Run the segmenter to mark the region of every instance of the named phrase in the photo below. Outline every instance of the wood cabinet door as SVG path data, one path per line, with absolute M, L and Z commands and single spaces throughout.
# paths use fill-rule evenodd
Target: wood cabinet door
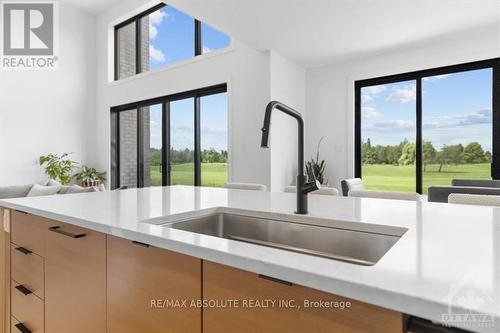
M 364 333 L 401 333 L 403 324 L 402 314 L 389 310 L 300 286 L 222 265 L 203 261 L 203 297 L 208 306 L 203 309 L 203 333 L 246 332 L 258 333 L 267 332 L 313 332 Z M 311 302 L 323 301 L 338 307 L 319 308 Z M 228 300 L 237 300 L 238 305 L 226 303 Z
M 71 333 L 75 332 L 88 333 L 106 332 L 106 238 L 104 234 L 55 221 L 52 225 L 45 230 L 45 332 L 50 333 Z
M 10 229 L 10 221 L 4 221 L 4 217 L 10 219 L 10 211 L 4 215 L 5 208 L 0 207 L 0 332 L 9 332 L 10 326 L 10 249 L 10 233 L 5 230 L 4 226 L 6 223 L 7 230 Z
M 124 239 L 108 236 L 107 247 L 107 313 L 108 333 L 136 333 L 201 332 L 201 308 L 192 305 L 192 301 L 201 300 L 201 260 L 199 259 Z

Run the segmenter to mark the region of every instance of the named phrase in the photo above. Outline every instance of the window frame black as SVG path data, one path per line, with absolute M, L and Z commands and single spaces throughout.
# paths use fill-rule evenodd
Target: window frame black
M 167 6 L 164 2 L 157 5 L 130 18 L 114 26 L 114 81 L 120 80 L 119 75 L 119 53 L 118 30 L 132 23 L 135 23 L 135 39 L 136 75 L 142 73 L 141 54 L 141 26 L 140 22 L 143 17 L 150 15 L 150 14 Z M 194 39 L 195 43 L 194 48 L 194 57 L 198 56 L 203 54 L 202 41 L 202 22 L 193 17 L 194 23 Z
M 194 178 L 194 186 L 201 186 L 201 107 L 200 99 L 205 96 L 215 95 L 221 93 L 227 93 L 227 84 L 224 83 L 188 91 L 125 104 L 111 107 L 111 128 L 110 147 L 112 152 L 110 169 L 111 173 L 111 189 L 120 188 L 120 112 L 136 110 L 137 116 L 137 188 L 144 187 L 144 167 L 142 158 L 144 146 L 139 143 L 143 140 L 142 114 L 141 109 L 149 106 L 162 104 L 162 158 L 161 162 L 162 186 L 168 186 L 171 180 L 170 147 L 170 102 L 191 98 L 194 98 L 194 161 L 195 165 Z
M 500 179 L 500 57 L 484 60 L 440 67 L 386 76 L 355 81 L 354 84 L 354 156 L 354 173 L 356 178 L 362 178 L 362 159 L 361 124 L 362 120 L 361 115 L 361 89 L 370 86 L 396 83 L 406 81 L 416 81 L 416 101 L 416 193 L 422 193 L 423 178 L 422 161 L 422 79 L 426 77 L 463 72 L 488 68 L 492 68 L 492 150 L 491 175 L 492 179 Z

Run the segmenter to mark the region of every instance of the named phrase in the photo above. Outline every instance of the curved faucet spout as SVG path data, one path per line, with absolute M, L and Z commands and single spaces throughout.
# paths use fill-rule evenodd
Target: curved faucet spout
M 278 101 L 272 101 L 266 106 L 264 121 L 262 129 L 261 147 L 265 148 L 269 148 L 269 136 L 272 110 L 277 109 L 288 115 L 289 115 L 296 119 L 298 124 L 298 159 L 297 191 L 297 214 L 307 214 L 307 193 L 315 190 L 319 188 L 317 182 L 306 183 L 306 178 L 304 175 L 304 122 L 300 113 L 288 106 Z
M 298 159 L 299 157 L 298 166 L 298 174 L 303 176 L 304 172 L 304 160 L 303 156 L 304 148 L 304 122 L 302 117 L 299 112 L 284 104 L 278 101 L 272 101 L 266 106 L 264 121 L 262 129 L 261 147 L 265 148 L 269 148 L 269 137 L 271 121 L 271 115 L 273 110 L 276 109 L 284 113 L 293 117 L 297 120 L 298 124 Z

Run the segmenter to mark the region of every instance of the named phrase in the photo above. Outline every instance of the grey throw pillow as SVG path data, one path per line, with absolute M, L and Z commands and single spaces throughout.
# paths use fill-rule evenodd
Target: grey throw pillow
M 60 190 L 60 186 L 43 186 L 35 183 L 27 195 L 27 197 L 44 196 L 52 195 L 56 194 Z
M 57 193 L 60 194 L 66 194 L 68 190 L 71 187 L 68 185 L 62 185 L 60 188 L 59 192 Z
M 30 184 L 26 185 L 10 186 L 0 187 L 0 199 L 14 198 L 23 197 L 27 196 L 27 195 L 33 186 L 33 184 Z
M 72 185 L 67 189 L 66 194 L 79 193 L 83 193 L 92 192 L 94 191 L 92 187 L 87 188 L 79 186 L 80 185 Z
M 106 190 L 105 185 L 103 184 L 101 184 L 97 186 L 93 186 L 94 191 L 97 192 L 102 192 Z
M 55 180 L 51 179 L 50 178 L 46 185 L 47 186 L 61 186 L 63 185 L 59 182 Z

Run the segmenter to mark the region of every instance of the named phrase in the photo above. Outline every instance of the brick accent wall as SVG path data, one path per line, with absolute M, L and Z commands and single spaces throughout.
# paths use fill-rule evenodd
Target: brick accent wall
M 120 145 L 119 149 L 120 155 L 120 186 L 137 187 L 137 113 L 134 109 L 130 111 L 126 111 L 120 112 L 119 118 L 120 134 L 119 132 L 120 140 L 119 139 Z
M 137 187 L 138 166 L 137 153 L 138 146 L 137 115 L 137 111 L 131 110 L 120 113 L 120 186 Z M 118 78 L 122 79 L 136 74 L 135 41 L 135 22 L 120 29 L 118 33 L 119 43 L 119 52 L 118 65 L 119 73 Z M 143 107 L 141 110 L 142 114 L 143 148 L 144 182 L 144 186 L 150 186 L 151 161 L 150 146 L 150 116 L 149 107 Z M 141 29 L 141 59 L 142 71 L 148 71 L 150 66 L 149 59 L 149 17 L 145 17 L 140 21 Z

